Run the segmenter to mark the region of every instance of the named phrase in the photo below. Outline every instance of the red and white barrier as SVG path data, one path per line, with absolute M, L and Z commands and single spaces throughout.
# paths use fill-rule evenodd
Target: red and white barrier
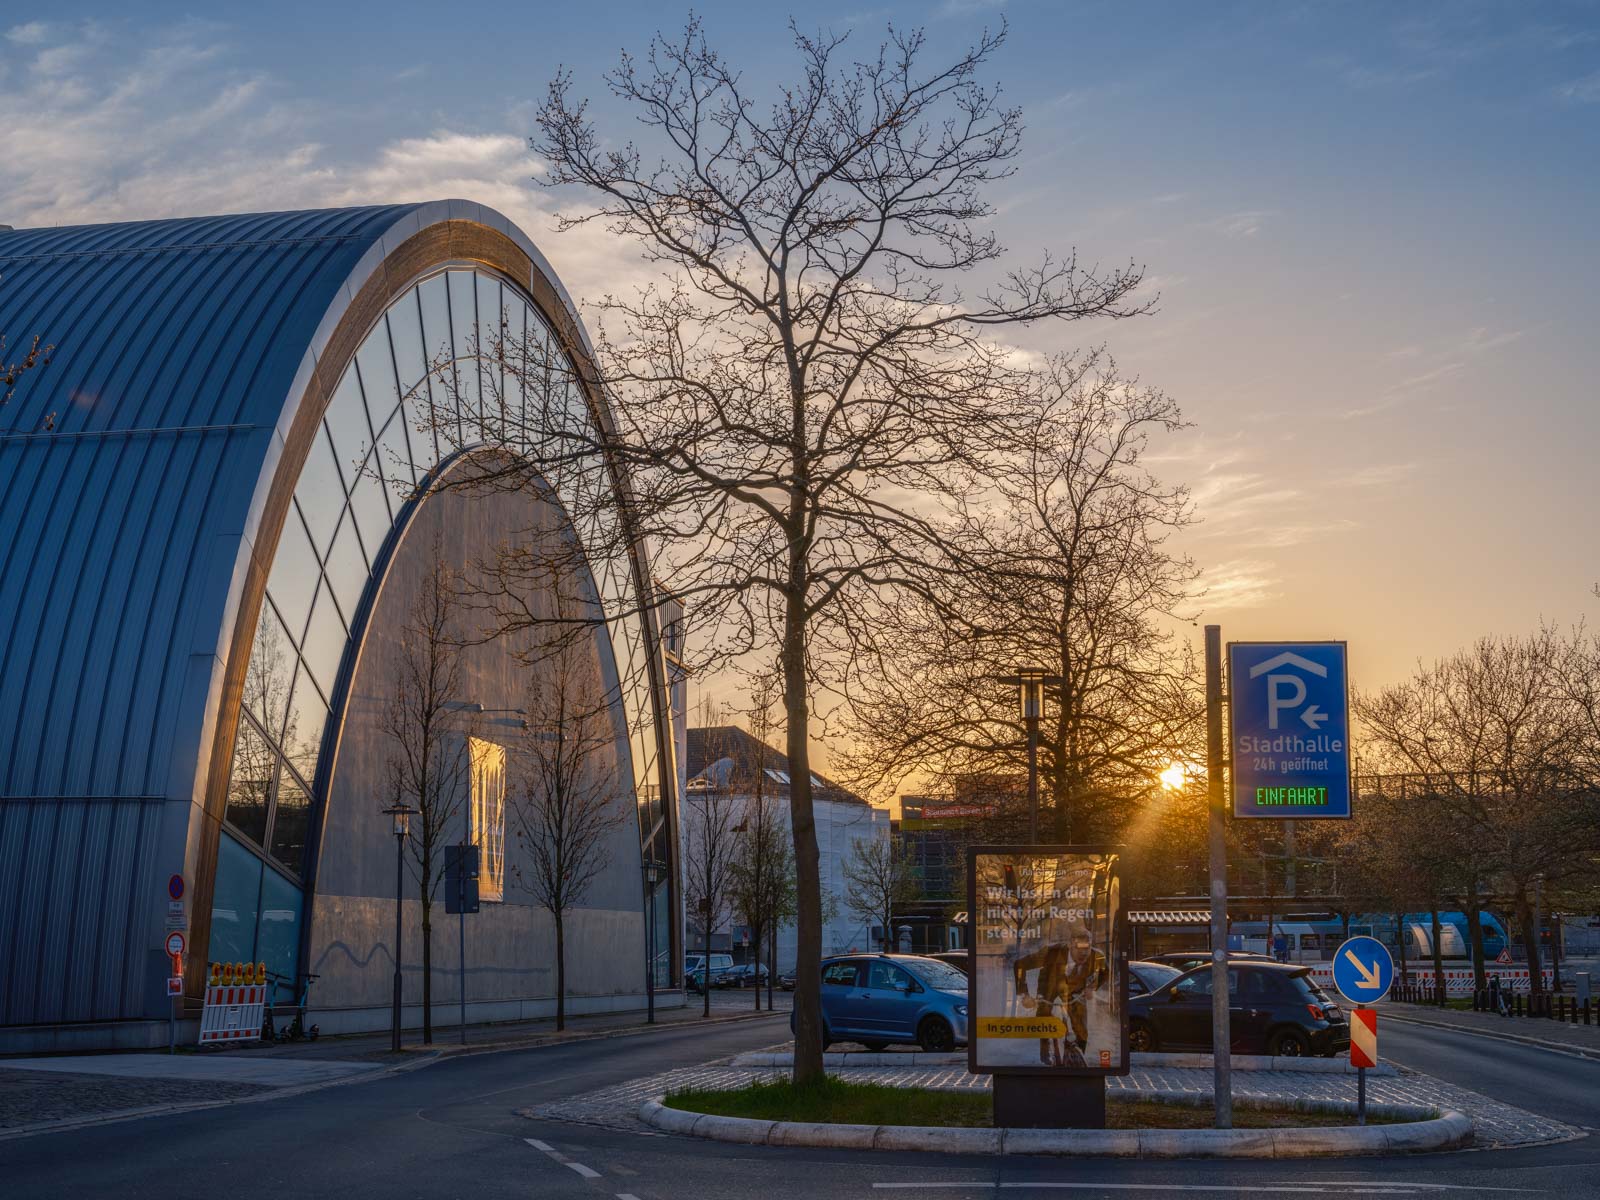
M 1353 1009 L 1350 1014 L 1350 1063 L 1359 1068 L 1375 1068 L 1378 1064 L 1377 1037 L 1377 1012 L 1371 1009 Z
M 1486 965 L 1485 972 L 1486 978 L 1499 977 L 1501 989 L 1507 992 L 1525 992 L 1531 990 L 1531 975 L 1529 969 Z M 1446 968 L 1443 974 L 1446 995 L 1470 996 L 1473 992 L 1474 976 L 1472 967 Z M 1325 990 L 1334 991 L 1332 964 L 1327 963 L 1309 964 L 1312 978 Z M 1423 968 L 1408 965 L 1408 981 L 1410 986 L 1434 987 L 1434 972 L 1431 967 Z M 1542 973 L 1546 989 L 1553 985 L 1553 972 L 1545 968 Z M 1402 982 L 1397 965 L 1394 979 L 1397 986 Z
M 247 1042 L 260 1039 L 264 1018 L 264 1009 L 269 985 L 263 984 L 207 986 L 199 1039 L 199 1044 Z

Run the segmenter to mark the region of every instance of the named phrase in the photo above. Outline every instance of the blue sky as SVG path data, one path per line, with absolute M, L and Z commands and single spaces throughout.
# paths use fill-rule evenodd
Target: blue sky
M 806 9 L 805 24 L 852 28 L 862 46 L 875 45 L 885 23 L 927 26 L 934 53 L 948 53 L 1003 17 L 1012 33 L 991 70 L 1029 124 L 1018 176 L 995 193 L 1001 237 L 1018 255 L 1076 246 L 1085 258 L 1145 263 L 1160 312 L 1133 324 L 1035 333 L 1018 340 L 1037 351 L 1105 339 L 1127 369 L 1176 396 L 1196 428 L 1155 449 L 1163 473 L 1193 486 L 1203 523 L 1183 538 L 1212 588 L 1202 607 L 1229 637 L 1347 637 L 1358 684 L 1382 684 L 1478 635 L 1600 615 L 1589 589 L 1600 575 L 1596 315 L 1593 278 L 1600 245 L 1600 5 L 1573 4 L 1064 4 L 956 2 Z M 642 49 L 658 24 L 678 25 L 682 10 L 659 4 L 556 5 L 224 4 L 54 7 L 0 17 L 0 113 L 10 134 L 0 185 L 0 222 L 26 225 L 462 195 L 499 207 L 530 231 L 580 300 L 638 275 L 630 249 L 596 233 L 552 234 L 555 199 L 531 186 L 530 115 L 554 69 L 569 66 L 608 131 L 627 134 L 598 82 L 621 48 Z M 781 7 L 703 4 L 710 35 L 754 79 L 780 78 L 792 68 Z

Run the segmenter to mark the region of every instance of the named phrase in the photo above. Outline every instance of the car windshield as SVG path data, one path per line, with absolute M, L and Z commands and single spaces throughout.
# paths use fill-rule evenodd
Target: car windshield
M 1305 993 L 1314 999 L 1327 1004 L 1332 1004 L 1333 1000 L 1315 981 L 1308 973 L 1292 976 L 1292 983 Z
M 919 958 L 906 963 L 924 982 L 935 989 L 966 992 L 968 984 L 967 975 L 946 963 L 933 959 Z
M 1183 973 L 1169 966 L 1155 963 L 1141 963 L 1133 968 L 1134 972 L 1149 990 L 1154 991 L 1168 984 Z

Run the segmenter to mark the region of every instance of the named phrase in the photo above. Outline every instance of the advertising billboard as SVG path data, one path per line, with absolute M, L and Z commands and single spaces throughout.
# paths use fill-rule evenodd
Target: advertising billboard
M 969 1006 L 969 1069 L 975 1073 L 1079 1075 L 1127 1074 L 1128 1070 L 1124 920 L 1120 902 L 1117 852 L 1106 848 L 1063 846 L 972 847 L 968 863 L 970 930 Z

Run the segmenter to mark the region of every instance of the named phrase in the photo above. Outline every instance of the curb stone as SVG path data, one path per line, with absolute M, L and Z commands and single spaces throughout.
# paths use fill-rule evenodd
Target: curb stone
M 823 1057 L 824 1067 L 851 1068 L 965 1066 L 968 1060 L 965 1053 L 887 1052 L 826 1052 Z M 1356 1074 L 1356 1070 L 1346 1059 L 1235 1055 L 1230 1057 L 1233 1069 L 1241 1071 L 1271 1071 L 1305 1073 Z M 1212 1068 L 1212 1055 L 1195 1053 L 1139 1052 L 1130 1055 L 1131 1065 L 1148 1068 Z M 732 1065 L 740 1067 L 789 1067 L 793 1061 L 792 1052 L 756 1051 L 735 1056 Z M 1394 1076 L 1399 1073 L 1392 1064 L 1385 1062 L 1369 1070 L 1369 1076 Z
M 907 1126 L 825 1125 L 694 1114 L 666 1107 L 663 1096 L 645 1101 L 637 1114 L 644 1124 L 665 1131 L 745 1144 L 926 1151 L 962 1154 L 1167 1158 L 1193 1157 L 1288 1158 L 1457 1149 L 1472 1143 L 1474 1122 L 1464 1114 L 1451 1112 L 1407 1125 L 1296 1129 L 1194 1130 L 1010 1130 Z

